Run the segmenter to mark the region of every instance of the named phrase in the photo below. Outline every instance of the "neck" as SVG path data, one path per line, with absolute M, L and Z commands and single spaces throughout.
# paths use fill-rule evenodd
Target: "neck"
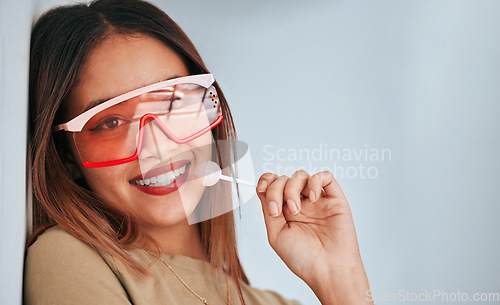
M 153 226 L 141 227 L 160 247 L 162 253 L 171 254 L 171 255 L 178 254 L 205 261 L 208 261 L 203 246 L 200 234 L 200 223 L 189 225 L 186 221 L 174 225 L 161 227 Z M 158 250 L 151 241 L 147 240 L 144 246 L 145 249 L 156 252 Z

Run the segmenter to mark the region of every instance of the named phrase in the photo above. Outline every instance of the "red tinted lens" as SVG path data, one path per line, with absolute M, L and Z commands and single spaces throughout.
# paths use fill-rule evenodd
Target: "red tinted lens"
M 207 89 L 196 84 L 180 84 L 178 85 L 164 88 L 143 94 L 105 109 L 93 116 L 85 125 L 80 132 L 75 132 L 73 136 L 78 152 L 82 161 L 91 163 L 106 162 L 128 158 L 134 155 L 137 149 L 137 141 L 141 118 L 147 114 L 154 114 L 161 122 L 164 128 L 171 134 L 174 141 L 187 139 L 214 123 L 221 114 L 220 103 L 218 99 L 216 90 L 213 86 Z

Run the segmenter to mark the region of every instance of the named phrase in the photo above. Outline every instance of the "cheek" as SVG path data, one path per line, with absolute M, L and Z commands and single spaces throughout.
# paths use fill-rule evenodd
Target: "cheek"
M 84 177 L 87 183 L 90 187 L 92 191 L 96 191 L 95 188 L 104 182 L 109 180 L 109 178 L 104 171 L 104 173 L 98 169 L 91 169 L 83 167 L 81 167 L 81 170 Z
M 71 153 L 74 159 L 77 163 L 77 164 L 81 164 L 78 153 L 74 144 L 72 133 L 66 131 L 64 136 L 67 144 L 66 146 L 69 147 Z
M 208 132 L 203 135 L 199 137 L 194 140 L 187 143 L 190 149 L 193 153 L 198 162 L 211 160 L 212 153 L 212 149 L 213 145 L 215 145 L 213 137 L 211 132 Z
M 212 160 L 212 149 L 215 144 L 211 131 L 200 137 L 200 143 L 198 143 L 198 144 L 201 149 L 199 150 L 200 152 L 200 159 L 208 161 L 208 160 Z
M 123 180 L 124 174 L 121 170 L 110 167 L 104 168 L 88 168 L 82 167 L 81 169 L 85 180 L 92 191 L 102 196 L 109 197 L 105 195 L 115 193 L 117 189 L 121 187 L 122 183 L 119 183 Z

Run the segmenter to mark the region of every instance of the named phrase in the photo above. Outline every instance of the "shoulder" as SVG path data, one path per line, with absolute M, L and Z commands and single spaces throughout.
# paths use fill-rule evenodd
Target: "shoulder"
M 55 226 L 50 228 L 39 236 L 35 242 L 27 249 L 27 254 L 25 264 L 25 268 L 29 275 L 43 276 L 46 272 L 48 274 L 56 272 L 65 274 L 71 271 L 77 271 L 75 276 L 84 275 L 91 272 L 96 272 L 101 273 L 106 271 L 109 267 L 97 250 L 96 250 L 86 243 L 71 235 L 59 226 Z
M 24 281 L 24 290 L 25 304 L 91 304 L 97 301 L 110 301 L 106 304 L 128 304 L 126 292 L 121 286 L 120 282 L 99 252 L 86 243 L 73 236 L 58 226 L 49 229 L 39 236 L 35 242 L 28 248 L 25 262 Z
M 73 236 L 57 225 L 48 229 L 40 235 L 38 237 L 34 243 L 27 249 L 27 261 L 36 260 L 42 260 L 46 262 L 51 261 L 55 261 L 64 264 L 76 260 L 98 260 L 101 255 L 89 245 Z

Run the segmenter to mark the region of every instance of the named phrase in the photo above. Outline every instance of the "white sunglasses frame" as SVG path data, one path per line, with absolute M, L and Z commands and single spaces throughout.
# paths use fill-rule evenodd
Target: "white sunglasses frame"
M 114 105 L 147 92 L 156 90 L 167 86 L 171 86 L 186 83 L 190 83 L 199 85 L 207 89 L 216 81 L 211 73 L 207 74 L 202 74 L 186 76 L 168 80 L 142 87 L 120 95 L 104 102 L 86 111 L 67 122 L 53 127 L 53 132 L 61 130 L 72 132 L 80 132 L 88 121 L 96 114 L 101 111 Z

